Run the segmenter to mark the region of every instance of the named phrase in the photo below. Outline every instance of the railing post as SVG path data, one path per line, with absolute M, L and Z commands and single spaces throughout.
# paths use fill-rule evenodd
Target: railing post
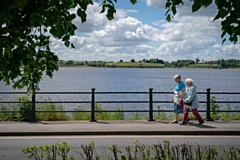
M 212 89 L 209 88 L 207 89 L 205 90 L 207 90 L 206 101 L 206 121 L 212 121 L 211 115 L 210 112 L 210 90 Z
M 148 121 L 154 121 L 153 116 L 153 93 L 152 95 L 153 88 L 149 88 L 149 117 Z
M 35 93 L 33 93 L 32 96 L 32 104 L 31 117 L 31 122 L 36 122 L 36 117 L 35 115 L 36 111 L 35 113 L 36 109 L 35 111 L 36 107 L 35 98 Z
M 95 117 L 95 88 L 90 89 L 92 90 L 92 94 L 91 105 L 91 117 L 90 122 L 96 122 Z

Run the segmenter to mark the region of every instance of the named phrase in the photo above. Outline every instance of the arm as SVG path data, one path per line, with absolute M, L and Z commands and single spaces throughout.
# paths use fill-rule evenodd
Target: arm
M 189 90 L 188 92 L 188 96 L 185 100 L 184 98 L 184 102 L 186 102 L 187 103 L 192 101 L 196 94 L 196 87 L 192 86 Z
M 184 99 L 185 94 L 186 90 L 184 87 L 182 90 L 182 95 L 179 97 L 182 99 Z

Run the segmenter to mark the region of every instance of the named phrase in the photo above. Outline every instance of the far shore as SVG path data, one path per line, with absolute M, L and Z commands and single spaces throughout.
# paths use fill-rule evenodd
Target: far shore
M 193 67 L 189 68 L 185 67 L 180 68 L 166 67 L 159 68 L 155 67 L 97 67 L 89 66 L 83 65 L 85 66 L 59 66 L 59 68 L 127 68 L 131 69 L 129 68 L 134 69 L 132 68 L 137 69 L 204 69 L 209 70 L 207 69 L 220 70 L 240 70 L 240 68 L 202 68 L 198 67 L 194 68 Z

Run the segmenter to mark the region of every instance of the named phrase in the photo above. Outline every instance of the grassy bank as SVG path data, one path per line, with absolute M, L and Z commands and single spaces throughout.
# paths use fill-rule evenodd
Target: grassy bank
M 106 63 L 106 67 L 110 67 L 125 68 L 164 68 L 164 65 L 163 64 L 151 63 L 145 63 L 129 62 L 113 62 L 111 63 Z
M 72 113 L 68 113 L 64 112 L 65 108 L 61 104 L 57 104 L 47 103 L 51 100 L 46 100 L 46 103 L 37 104 L 36 111 L 43 111 L 36 113 L 36 119 L 39 121 L 62 121 L 73 120 L 71 121 L 78 120 L 91 120 L 90 112 L 85 112 L 83 105 L 74 109 Z M 0 121 L 31 121 L 31 104 L 28 96 L 17 96 L 18 105 L 13 105 L 9 104 L 9 105 L 0 106 L 0 111 L 19 111 L 21 112 L 4 113 L 0 113 Z M 125 107 L 116 107 L 116 112 L 111 112 L 113 113 L 107 112 L 106 108 L 102 107 L 102 105 L 96 102 L 95 107 L 96 112 L 95 115 L 96 120 L 148 120 L 148 113 L 139 113 L 137 112 L 130 115 L 125 115 L 127 114 L 123 112 Z M 211 117 L 215 120 L 223 120 L 227 121 L 232 120 L 240 120 L 240 113 L 220 113 L 220 106 L 216 102 L 214 95 L 211 99 Z M 154 113 L 154 120 L 170 120 L 174 119 L 174 114 L 172 113 L 156 112 L 158 113 Z M 227 110 L 231 110 L 230 104 L 226 104 Z M 195 118 L 191 113 L 190 115 L 191 119 L 195 120 Z M 182 120 L 182 115 L 180 115 L 178 120 Z M 158 106 L 158 110 L 161 110 L 160 106 Z M 202 115 L 205 117 L 205 114 Z M 61 112 L 54 112 L 59 111 Z

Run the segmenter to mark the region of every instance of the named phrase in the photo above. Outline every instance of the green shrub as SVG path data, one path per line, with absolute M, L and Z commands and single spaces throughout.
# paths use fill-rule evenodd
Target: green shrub
M 219 110 L 220 112 L 220 107 L 216 102 L 216 97 L 214 96 L 213 95 L 210 99 L 210 103 L 211 101 L 210 106 L 211 111 L 212 111 L 210 115 L 211 115 L 211 119 L 212 118 L 215 120 L 219 120 L 220 119 Z
M 31 119 L 31 115 L 32 105 L 28 95 L 23 95 L 25 96 L 17 96 L 17 101 L 19 102 L 16 108 L 18 111 L 19 109 L 19 111 L 16 116 L 16 120 L 19 121 L 30 121 Z

